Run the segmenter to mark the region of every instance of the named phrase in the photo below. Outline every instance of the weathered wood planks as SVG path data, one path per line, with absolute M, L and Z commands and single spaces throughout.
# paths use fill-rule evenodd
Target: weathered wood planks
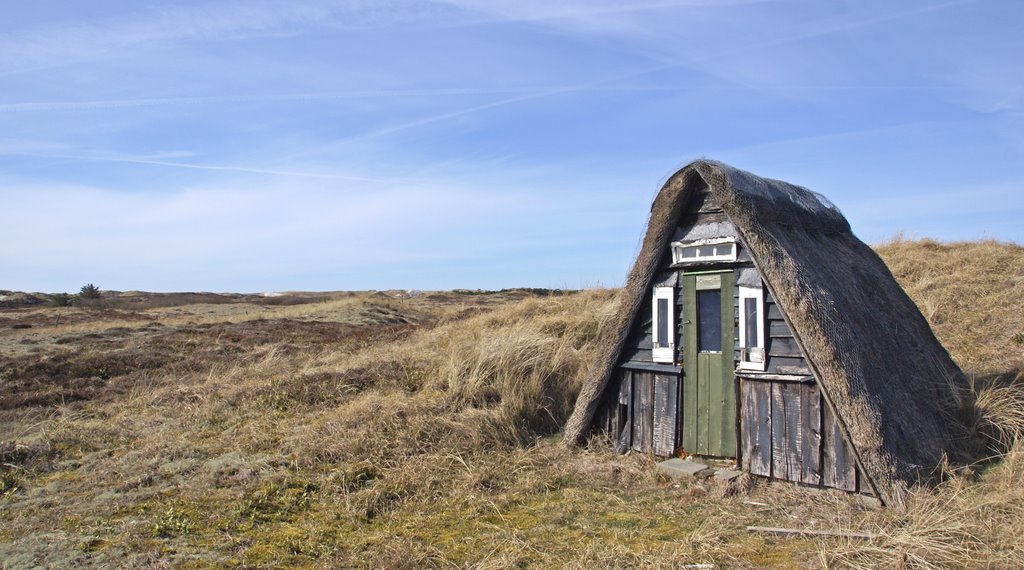
M 678 418 L 678 377 L 661 374 L 655 374 L 654 380 L 653 441 L 653 451 L 655 455 L 664 456 L 672 456 L 676 450 Z
M 840 428 L 832 411 L 827 406 L 823 406 L 822 446 L 823 456 L 822 476 L 824 485 L 848 491 L 857 491 L 856 462 L 844 439 Z
M 801 384 L 797 385 L 789 384 L 794 388 L 800 390 L 802 404 L 801 417 L 803 436 L 803 450 L 801 481 L 807 484 L 817 486 L 821 484 L 821 416 L 822 400 L 817 384 Z
M 653 448 L 653 374 L 644 372 L 632 372 L 633 382 L 633 450 L 651 453 Z
M 827 445 L 834 445 L 825 432 L 823 411 L 826 407 L 816 384 L 806 383 L 750 379 L 745 377 L 741 381 L 741 400 L 743 455 L 742 466 L 753 474 L 793 481 L 815 486 L 834 486 L 826 476 Z M 839 445 L 846 446 L 840 437 Z M 849 451 L 844 446 L 842 452 Z
M 802 468 L 801 444 L 802 440 L 801 405 L 801 394 L 799 390 L 788 390 L 787 385 L 780 383 L 771 383 L 772 447 L 772 471 L 775 478 L 799 481 Z
M 771 476 L 772 468 L 771 401 L 771 384 L 767 382 L 761 382 L 741 381 L 743 409 L 742 408 L 743 465 L 744 469 L 756 475 Z
M 768 356 L 780 356 L 798 358 L 803 358 L 802 351 L 794 338 L 790 337 L 770 337 L 768 340 Z

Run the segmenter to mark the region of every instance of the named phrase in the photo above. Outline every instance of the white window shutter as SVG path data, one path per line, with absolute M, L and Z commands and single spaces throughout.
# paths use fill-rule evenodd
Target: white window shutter
M 673 364 L 675 359 L 675 338 L 676 334 L 675 315 L 675 288 L 670 286 L 659 286 L 654 288 L 652 307 L 652 339 L 653 343 L 652 358 L 653 362 Z

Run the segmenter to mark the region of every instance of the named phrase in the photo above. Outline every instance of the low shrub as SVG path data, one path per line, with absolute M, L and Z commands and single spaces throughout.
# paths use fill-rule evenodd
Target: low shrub
M 80 297 L 87 299 L 96 299 L 101 297 L 100 289 L 92 283 L 89 283 L 81 287 L 79 294 Z
M 73 297 L 66 293 L 58 293 L 51 296 L 50 301 L 50 307 L 65 307 L 70 306 L 73 302 Z

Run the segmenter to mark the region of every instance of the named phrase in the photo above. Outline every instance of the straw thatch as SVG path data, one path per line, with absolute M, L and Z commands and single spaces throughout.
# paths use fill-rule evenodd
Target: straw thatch
M 720 163 L 699 160 L 681 169 L 667 181 L 654 201 L 641 250 L 625 286 L 620 307 L 606 337 L 603 353 L 582 389 L 574 411 L 566 426 L 565 441 L 578 446 L 587 434 L 646 293 L 663 262 L 673 234 L 691 195 L 706 185 L 735 226 L 804 351 L 825 398 L 832 405 L 867 475 L 886 503 L 899 503 L 908 485 L 932 474 L 945 455 L 956 457 L 962 441 L 960 424 L 950 415 L 958 408 L 966 382 L 963 374 L 935 337 L 923 316 L 872 249 L 855 237 L 843 215 L 821 195 L 781 181 L 764 179 Z

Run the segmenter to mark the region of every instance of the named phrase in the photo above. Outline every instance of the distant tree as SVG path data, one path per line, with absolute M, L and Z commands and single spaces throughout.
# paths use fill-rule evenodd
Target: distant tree
M 91 299 L 95 299 L 100 297 L 100 289 L 96 286 L 90 283 L 81 287 L 79 295 L 83 298 Z
M 50 306 L 55 307 L 66 307 L 71 305 L 73 298 L 72 296 L 66 293 L 58 293 L 53 295 L 50 299 Z

